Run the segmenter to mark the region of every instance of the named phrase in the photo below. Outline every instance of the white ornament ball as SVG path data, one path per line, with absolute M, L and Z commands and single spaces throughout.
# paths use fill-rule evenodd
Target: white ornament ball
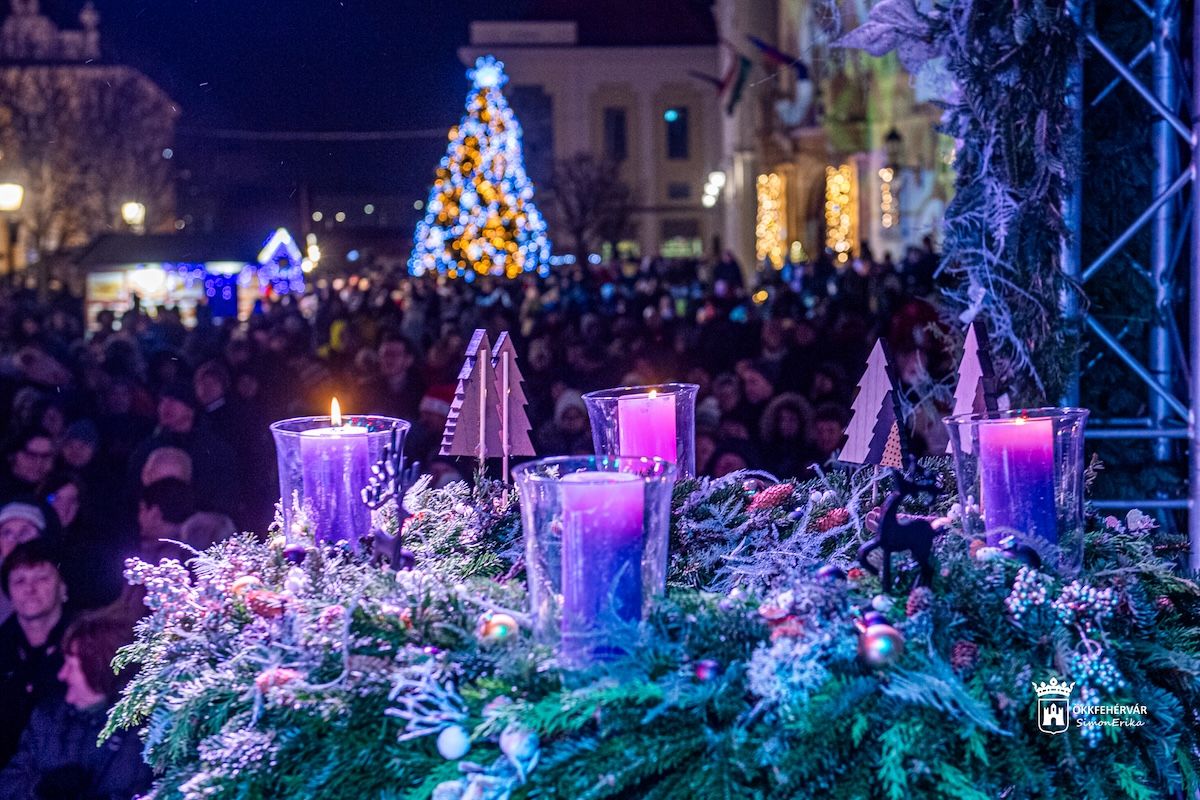
M 284 589 L 288 592 L 294 595 L 298 595 L 305 591 L 308 584 L 308 580 L 307 576 L 303 570 L 297 567 L 292 567 L 289 571 L 284 583 Z
M 822 496 L 822 502 L 828 504 L 836 502 L 838 498 L 837 492 L 831 489 L 825 491 Z
M 458 760 L 467 754 L 471 745 L 469 736 L 461 726 L 452 725 L 441 731 L 437 738 L 437 750 L 446 760 Z
M 891 609 L 895 602 L 887 595 L 880 594 L 873 597 L 871 603 L 872 607 L 877 611 L 882 612 L 886 612 Z
M 810 492 L 809 500 L 811 504 L 821 504 L 823 496 L 822 492 L 815 490 Z

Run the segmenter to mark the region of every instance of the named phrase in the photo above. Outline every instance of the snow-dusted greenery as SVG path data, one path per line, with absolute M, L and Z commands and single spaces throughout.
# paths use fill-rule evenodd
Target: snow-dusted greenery
M 674 500 L 671 584 L 626 657 L 581 672 L 562 669 L 550 648 L 527 634 L 514 499 L 504 486 L 420 488 L 408 500 L 420 515 L 404 530 L 418 555 L 416 569 L 394 573 L 363 556 L 310 545 L 302 564 L 289 563 L 282 541 L 239 537 L 198 555 L 189 566 L 130 564 L 129 577 L 146 585 L 152 611 L 119 661 L 141 667 L 110 719 L 113 727 L 145 726 L 147 760 L 160 774 L 153 798 L 458 798 L 1093 797 L 1159 797 L 1196 791 L 1200 591 L 1155 550 L 1173 545 L 1144 515 L 1090 520 L 1084 571 L 1067 579 L 966 539 L 952 519 L 936 543 L 934 589 L 908 590 L 916 569 L 902 565 L 894 595 L 879 595 L 879 582 L 852 564 L 869 510 L 885 489 L 866 472 L 776 485 L 752 473 L 679 484 Z M 1077 683 L 1075 700 L 1145 704 L 1144 726 L 1075 729 L 1055 737 L 1036 730 L 1033 683 L 1055 676 Z M 905 640 L 904 652 L 891 664 L 871 667 L 861 658 L 859 625 L 870 610 L 880 610 Z M 486 612 L 512 613 L 520 632 L 493 642 L 478 631 Z M 449 756 L 469 738 L 471 750 L 459 761 Z

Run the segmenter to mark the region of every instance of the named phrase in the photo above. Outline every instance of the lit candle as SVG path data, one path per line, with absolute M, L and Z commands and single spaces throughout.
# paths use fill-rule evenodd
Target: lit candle
M 675 464 L 678 459 L 676 425 L 676 401 L 673 393 L 660 394 L 654 389 L 648 393 L 626 395 L 618 398 L 618 424 L 619 456 L 658 457 Z
M 990 422 L 979 427 L 980 502 L 989 544 L 996 545 L 1005 534 L 1004 529 L 1011 529 L 1025 535 L 1036 535 L 1053 543 L 1057 542 L 1057 517 L 1056 513 L 1053 422 L 1048 419 L 1017 418 L 1010 421 Z
M 562 569 L 563 613 L 562 630 L 564 641 L 573 650 L 587 657 L 604 644 L 605 620 L 635 622 L 640 618 L 642 602 L 642 558 L 644 519 L 644 483 L 638 475 L 626 473 L 586 471 L 565 475 L 560 482 L 563 529 Z
M 370 511 L 362 500 L 362 491 L 370 478 L 370 465 L 367 428 L 343 424 L 336 397 L 331 403 L 331 426 L 302 431 L 300 439 L 300 453 L 302 465 L 303 494 L 310 507 L 315 534 L 318 541 L 348 540 L 354 548 L 370 528 Z

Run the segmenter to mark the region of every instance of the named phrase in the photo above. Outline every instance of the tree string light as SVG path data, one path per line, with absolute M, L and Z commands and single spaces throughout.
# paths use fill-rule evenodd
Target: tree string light
M 550 251 L 545 222 L 532 200 L 534 189 L 523 167 L 520 126 L 500 90 L 507 81 L 502 63 L 491 56 L 482 56 L 466 74 L 472 83 L 462 121 L 450 129 L 448 151 L 440 162 L 422 220 L 417 224 L 409 270 L 414 276 L 433 271 L 470 281 L 480 274 L 514 278 L 526 272 L 547 273 Z

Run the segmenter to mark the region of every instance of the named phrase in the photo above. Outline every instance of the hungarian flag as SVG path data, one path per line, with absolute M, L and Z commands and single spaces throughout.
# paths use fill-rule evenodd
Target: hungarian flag
M 763 55 L 768 61 L 776 65 L 792 67 L 796 73 L 797 81 L 809 80 L 809 70 L 806 64 L 798 57 L 793 56 L 779 49 L 756 36 L 750 35 L 748 39 Z

